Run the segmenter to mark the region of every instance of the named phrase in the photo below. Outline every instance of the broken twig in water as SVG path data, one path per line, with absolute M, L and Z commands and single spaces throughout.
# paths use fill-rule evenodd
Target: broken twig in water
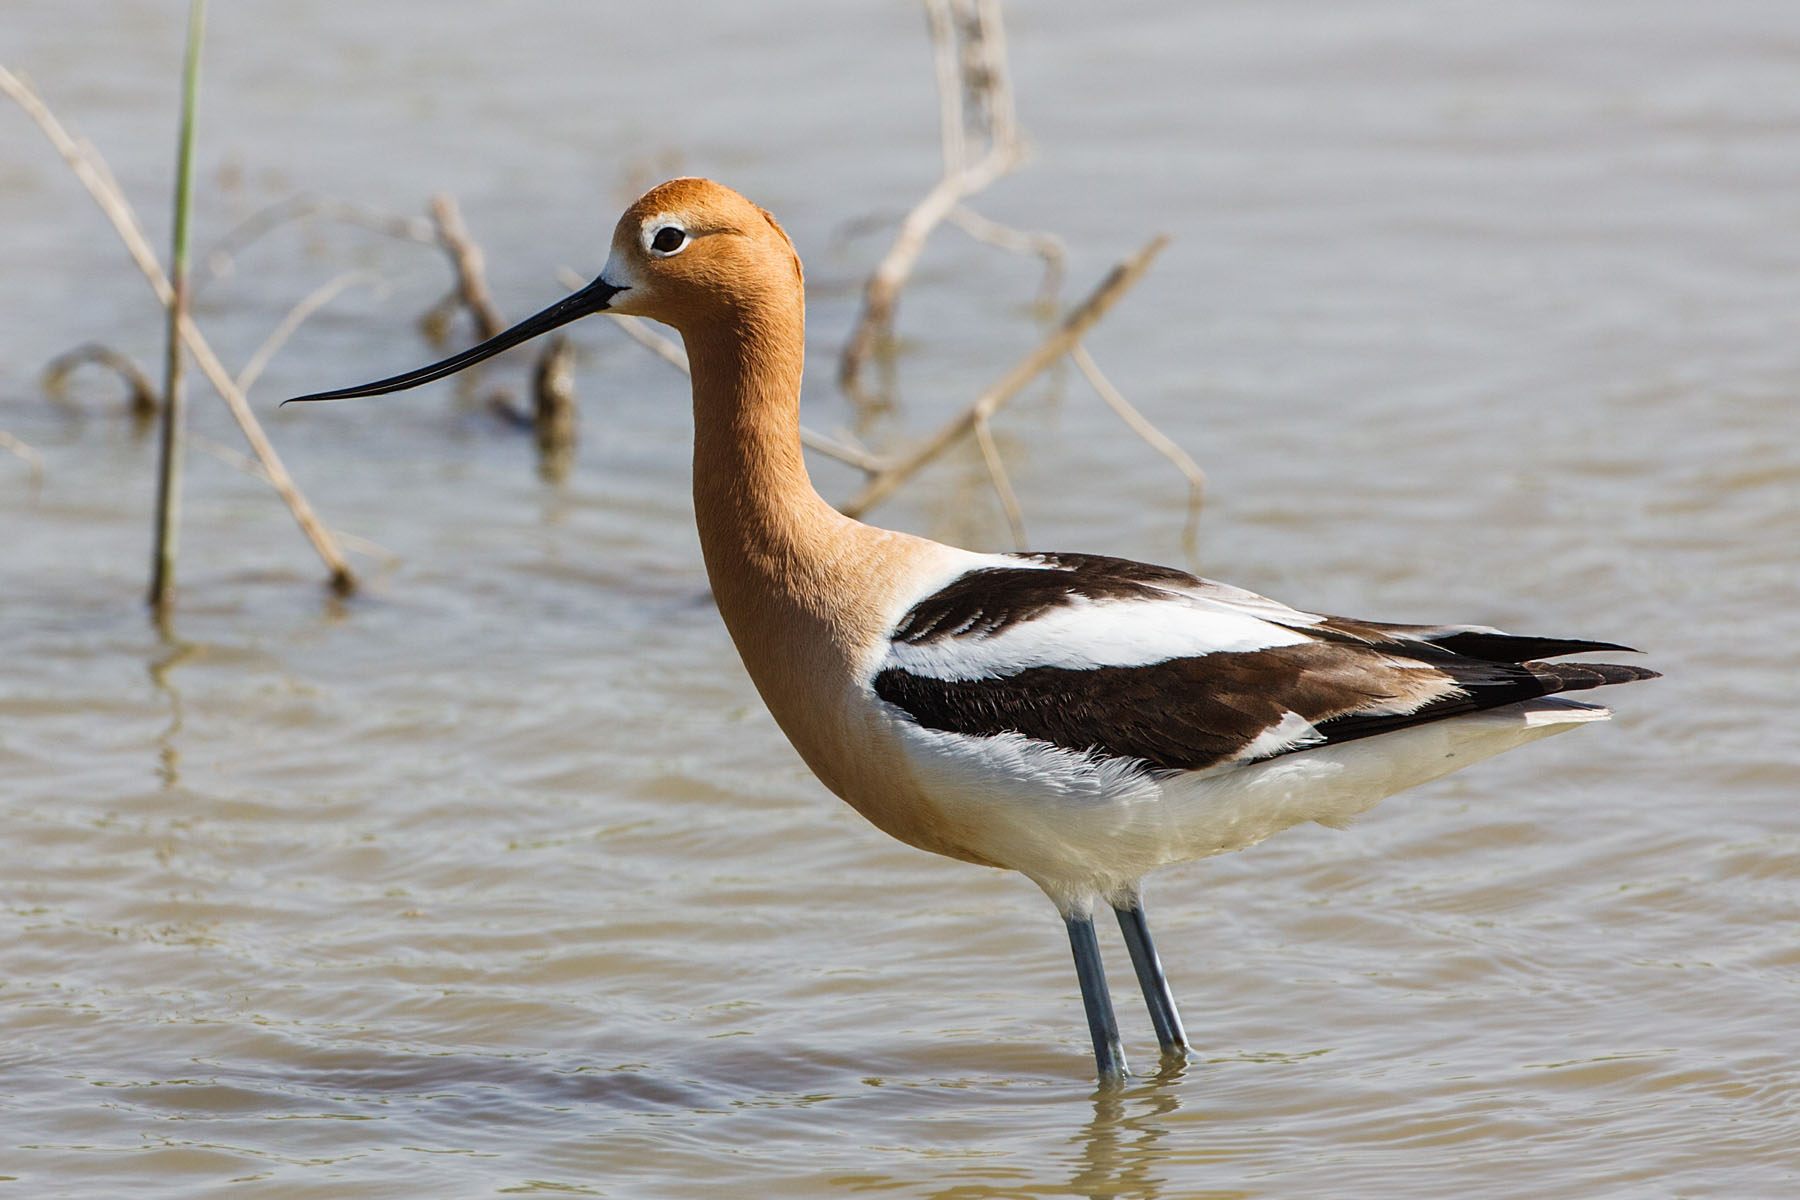
M 860 517 L 948 447 L 973 429 L 977 422 L 989 418 L 1041 372 L 1071 349 L 1115 302 L 1140 279 L 1168 239 L 1160 234 L 1130 257 L 1114 267 L 1089 296 L 1063 318 L 1053 333 L 958 415 L 944 425 L 924 443 L 880 472 L 841 510 L 851 517 Z
M 57 404 L 70 408 L 75 407 L 66 397 L 69 376 L 81 366 L 92 364 L 112 371 L 124 382 L 128 390 L 128 410 L 134 418 L 145 419 L 154 416 L 161 406 L 156 387 L 134 360 L 120 351 L 98 342 L 90 342 L 77 347 L 58 356 L 45 366 L 41 379 L 43 388 Z
M 864 360 L 891 332 L 900 293 L 916 265 L 932 230 L 970 198 L 1024 162 L 1025 146 L 1016 124 L 999 5 L 995 0 L 925 0 L 938 83 L 944 176 L 903 218 L 892 243 L 865 282 L 861 313 L 839 360 L 839 385 L 854 397 L 864 395 L 860 382 Z M 967 135 L 973 132 L 987 144 L 979 157 L 971 158 Z M 968 106 L 985 118 L 977 131 L 970 131 Z
M 543 476 L 555 483 L 566 476 L 578 440 L 579 408 L 574 387 L 573 348 L 561 335 L 546 339 L 535 358 L 532 376 L 532 404 L 529 411 L 521 411 L 504 391 L 493 397 L 491 407 L 506 422 L 534 430 Z M 450 292 L 427 312 L 420 322 L 429 341 L 443 343 L 451 314 L 466 308 L 475 324 L 475 341 L 486 341 L 510 326 L 494 301 L 485 276 L 485 252 L 469 231 L 452 194 L 439 192 L 429 200 L 435 242 L 450 258 L 456 281 Z
M 435 343 L 444 341 L 444 324 L 457 307 L 466 308 L 476 324 L 476 341 L 482 341 L 494 337 L 506 328 L 507 324 L 495 304 L 485 279 L 485 254 L 468 231 L 454 198 L 446 192 L 431 197 L 430 208 L 438 244 L 450 255 L 456 278 L 455 288 L 423 318 L 427 337 Z

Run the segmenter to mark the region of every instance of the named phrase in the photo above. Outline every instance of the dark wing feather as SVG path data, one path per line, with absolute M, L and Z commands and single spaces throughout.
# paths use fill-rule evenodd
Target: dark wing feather
M 1355 640 L 1391 646 L 1420 641 L 1457 655 L 1486 661 L 1519 663 L 1571 654 L 1601 652 L 1636 652 L 1634 648 L 1616 643 L 1578 639 L 1547 638 L 1509 634 L 1495 629 L 1473 626 L 1428 626 L 1362 621 L 1338 617 L 1326 617 L 1308 628 L 1325 635 L 1340 634 Z
M 1023 562 L 1050 566 L 988 567 L 968 571 L 935 593 L 919 601 L 904 617 L 892 635 L 895 641 L 918 644 L 951 637 L 993 635 L 1078 599 L 1096 601 L 1157 598 L 1172 589 L 1201 585 L 1200 579 L 1183 572 L 1103 556 L 1038 554 L 1005 556 Z
M 1548 664 L 1524 659 L 1616 647 L 1609 643 L 1522 637 L 1474 627 L 1406 626 L 1315 617 L 1172 570 L 1098 556 L 1030 555 L 1041 566 L 974 569 L 914 606 L 894 630 L 895 643 L 915 644 L 992 637 L 1079 598 L 1090 602 L 1198 599 L 1215 606 L 1243 596 L 1246 615 L 1294 618 L 1275 622 L 1307 636 L 1307 642 L 1245 651 L 1202 653 L 1147 664 L 1076 669 L 1019 662 L 1016 668 L 974 679 L 945 679 L 892 666 L 874 676 L 874 692 L 924 727 L 978 737 L 1014 733 L 1069 749 L 1138 760 L 1161 770 L 1192 770 L 1365 737 L 1548 694 L 1654 677 L 1650 670 L 1609 664 Z M 1297 716 L 1310 725 L 1291 738 L 1258 739 Z

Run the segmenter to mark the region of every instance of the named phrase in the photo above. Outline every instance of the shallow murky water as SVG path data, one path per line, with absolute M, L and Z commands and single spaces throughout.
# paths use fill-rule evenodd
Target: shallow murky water
M 891 844 L 812 782 L 760 707 L 708 602 L 687 504 L 688 413 L 682 380 L 611 329 L 581 327 L 585 443 L 566 483 L 540 481 L 529 444 L 456 387 L 295 413 L 273 400 L 425 362 L 412 322 L 447 282 L 436 253 L 322 221 L 280 229 L 204 286 L 200 317 L 229 362 L 241 362 L 301 294 L 350 267 L 380 274 L 301 329 L 253 396 L 292 469 L 331 525 L 378 544 L 362 595 L 336 603 L 283 511 L 261 487 L 199 450 L 192 454 L 177 639 L 159 640 L 141 610 L 154 444 L 114 415 L 110 381 L 82 375 L 75 416 L 40 397 L 40 365 L 90 337 L 155 363 L 159 319 L 109 230 L 23 116 L 0 113 L 0 425 L 43 456 L 44 482 L 0 455 L 0 1190 L 34 1196 L 844 1195 L 1784 1197 L 1800 1189 L 1800 741 L 1792 719 L 1800 657 L 1800 11 L 1772 3 L 1412 4 L 1365 0 L 1323 8 L 1158 3 L 1011 14 L 1013 64 L 1035 161 L 980 200 L 987 215 L 1069 240 L 1072 294 L 1159 229 L 1178 240 L 1090 342 L 1109 375 L 1210 470 L 1199 566 L 1299 605 L 1374 617 L 1476 621 L 1640 644 L 1667 679 L 1617 692 L 1619 717 L 1389 801 L 1346 833 L 1309 828 L 1153 880 L 1151 909 L 1201 1060 L 1097 1096 L 1061 923 L 1030 884 Z M 457 194 L 509 316 L 557 295 L 556 267 L 595 270 L 620 202 L 662 173 L 714 174 L 777 211 L 805 256 L 813 286 L 809 424 L 891 441 L 932 428 L 1034 342 L 1034 266 L 941 231 L 904 302 L 896 411 L 861 420 L 831 386 L 832 362 L 879 241 L 844 231 L 923 192 L 938 164 L 930 64 L 915 6 L 549 4 L 466 7 L 312 1 L 215 6 L 206 66 L 199 245 L 297 189 L 408 213 L 439 189 Z M 15 7 L 3 57 L 100 146 L 161 237 L 180 43 L 180 5 L 88 1 Z M 1066 373 L 1024 396 L 999 429 L 1036 545 L 1181 561 L 1183 483 Z M 876 517 L 970 545 L 1004 547 L 1007 530 L 972 454 L 934 468 Z M 1118 975 L 1129 1050 L 1146 1066 L 1154 1043 Z M 236 445 L 219 405 L 197 399 L 195 432 Z M 820 463 L 826 494 L 847 497 L 856 477 Z

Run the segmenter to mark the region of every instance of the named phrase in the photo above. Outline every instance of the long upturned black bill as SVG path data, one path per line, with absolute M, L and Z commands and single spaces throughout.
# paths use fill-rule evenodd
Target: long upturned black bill
M 319 401 L 378 395 L 407 389 L 445 377 L 539 335 L 584 316 L 605 310 L 614 296 L 627 289 L 609 284 L 597 277 L 592 283 L 551 306 L 487 340 L 449 358 L 416 370 L 363 385 L 295 397 L 282 403 Z

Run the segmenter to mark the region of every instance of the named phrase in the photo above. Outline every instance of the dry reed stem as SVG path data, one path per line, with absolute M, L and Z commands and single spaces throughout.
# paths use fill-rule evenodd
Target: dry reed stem
M 609 314 L 616 325 L 629 336 L 686 375 L 691 372 L 685 350 L 679 343 L 655 331 L 646 320 L 626 314 Z M 799 431 L 800 440 L 806 447 L 870 474 L 878 473 L 884 466 L 882 459 L 865 450 L 816 432 L 802 425 Z
M 183 438 L 189 448 L 198 450 L 220 462 L 264 483 L 269 483 L 269 477 L 262 465 L 254 458 L 231 447 L 190 430 Z M 341 530 L 332 530 L 333 536 L 347 548 L 368 557 L 384 560 L 384 566 L 392 567 L 402 562 L 401 555 L 373 540 Z
M 1016 129 L 998 3 L 978 3 L 958 22 L 951 0 L 925 0 L 936 69 L 940 103 L 940 129 L 946 173 L 903 218 L 892 243 L 865 282 L 861 312 L 839 360 L 839 386 L 853 395 L 861 395 L 860 380 L 865 359 L 891 330 L 900 293 L 912 272 L 932 231 L 965 200 L 1016 168 L 1024 159 L 1025 147 Z M 963 99 L 965 91 L 985 112 L 986 152 L 971 162 L 965 137 L 968 121 Z M 956 57 L 957 25 L 961 25 L 961 57 Z
M 573 351 L 565 337 L 556 334 L 544 342 L 532 370 L 532 411 L 521 412 L 504 393 L 494 398 L 492 408 L 506 421 L 535 430 L 542 476 L 555 483 L 567 476 L 578 437 L 579 407 L 574 388 Z M 424 315 L 423 322 L 428 339 L 441 342 L 449 316 L 458 308 L 467 309 L 476 326 L 476 342 L 487 341 L 510 327 L 494 300 L 485 278 L 485 253 L 466 226 L 454 196 L 438 192 L 429 201 L 435 243 L 448 254 L 457 281 L 449 294 Z
M 4 430 L 0 430 L 0 449 L 6 450 L 26 463 L 28 468 L 31 490 L 34 502 L 41 491 L 46 475 L 45 465 L 40 453 L 23 440 Z
M 1136 435 L 1171 462 L 1189 481 L 1189 500 L 1183 534 L 1183 548 L 1190 558 L 1197 556 L 1197 529 L 1204 498 L 1206 479 L 1204 471 L 1185 450 L 1144 417 L 1107 379 L 1084 346 L 1078 343 L 1071 349 L 1070 356 L 1091 386 Z
M 1015 549 L 1022 552 L 1028 548 L 1021 510 L 991 430 L 991 423 L 986 415 L 978 415 L 973 424 L 972 429 L 997 496 L 1001 504 L 1009 525 Z
M 340 274 L 314 290 L 292 307 L 283 319 L 258 347 L 235 378 L 236 387 L 246 395 L 269 361 L 305 320 L 353 284 L 365 283 L 380 290 L 385 287 L 383 280 L 366 272 L 353 271 Z
M 875 475 L 884 470 L 887 464 L 885 459 L 865 449 L 840 439 L 821 434 L 802 426 L 800 430 L 800 440 L 804 446 L 862 471 L 867 475 Z
M 1157 253 L 1167 244 L 1167 235 L 1158 235 L 1134 254 L 1114 267 L 1087 298 L 1064 316 L 1053 333 L 973 401 L 963 412 L 942 426 L 920 446 L 879 473 L 841 511 L 858 518 L 972 429 L 979 420 L 987 419 L 1047 367 L 1069 351 L 1127 290 L 1144 275 Z
M 962 103 L 963 75 L 958 56 L 951 0 L 924 0 L 939 104 L 940 146 L 943 159 L 943 173 L 947 177 L 961 171 L 966 165 L 966 127 Z
M 72 137 L 24 79 L 0 65 L 0 89 L 31 116 L 118 231 L 128 252 L 151 285 L 160 304 L 166 308 L 172 301 L 172 289 L 134 212 L 124 200 L 122 191 L 103 160 L 89 143 Z
M 71 408 L 75 407 L 67 398 L 68 378 L 77 368 L 91 363 L 108 369 L 118 375 L 129 390 L 128 410 L 135 418 L 148 419 L 160 409 L 160 400 L 155 386 L 136 363 L 127 355 L 102 343 L 89 341 L 52 359 L 44 368 L 41 378 L 42 387 L 58 405 Z
M 1049 233 L 1017 230 L 994 221 L 960 203 L 948 215 L 947 219 L 970 237 L 1005 250 L 1021 254 L 1035 254 L 1043 260 L 1044 268 L 1037 303 L 1043 306 L 1053 305 L 1060 290 L 1065 275 L 1067 258 L 1066 246 L 1061 238 Z
M 227 404 L 268 477 L 270 484 L 284 500 L 299 527 L 328 569 L 330 587 L 338 594 L 345 595 L 355 590 L 356 578 L 338 547 L 330 531 L 318 518 L 303 494 L 293 482 L 278 454 L 254 416 L 243 393 L 237 389 L 227 370 L 189 315 L 183 319 L 181 330 L 183 340 L 208 379 Z
M 994 139 L 1024 146 L 1017 126 L 1000 0 L 974 0 L 964 12 L 965 34 L 964 49 L 966 65 L 964 71 L 977 101 L 986 107 L 989 128 Z
M 684 347 L 676 341 L 654 330 L 648 322 L 641 318 L 627 314 L 609 314 L 614 324 L 631 338 L 686 375 L 690 374 L 690 366 Z
M 167 308 L 174 292 L 131 208 L 97 150 L 72 138 L 44 103 L 20 77 L 0 65 L 0 89 L 31 116 L 107 216 L 157 298 Z M 232 378 L 189 314 L 179 321 L 180 336 L 206 377 L 227 405 L 268 476 L 269 482 L 283 499 L 306 538 L 329 569 L 329 585 L 341 595 L 355 590 L 355 576 L 331 535 L 292 480 Z
M 839 384 L 850 392 L 857 392 L 864 360 L 891 329 L 900 294 L 918 261 L 931 232 L 968 196 L 984 188 L 1016 166 L 1018 159 L 1002 150 L 988 156 L 975 166 L 943 179 L 904 217 L 894 241 L 865 282 L 862 310 L 840 360 Z
M 502 333 L 508 326 L 494 302 L 485 280 L 485 254 L 468 232 L 455 199 L 446 192 L 431 197 L 430 208 L 438 243 L 450 255 L 457 279 L 455 291 L 438 308 L 461 306 L 469 311 L 477 326 L 477 341 L 483 341 Z
M 148 598 L 161 631 L 170 635 L 175 571 L 178 556 L 187 404 L 185 383 L 186 365 L 181 328 L 190 311 L 189 254 L 199 73 L 204 39 L 206 0 L 190 0 L 178 123 L 169 274 L 173 299 L 167 307 L 162 406 L 159 423 L 159 459 L 153 519 L 154 541 Z
M 391 237 L 426 245 L 440 245 L 437 233 L 431 221 L 423 217 L 402 217 L 365 208 L 331 197 L 301 195 L 284 198 L 251 215 L 221 237 L 202 258 L 212 279 L 223 278 L 234 269 L 236 256 L 252 243 L 283 225 L 317 216 L 362 228 Z
M 233 448 L 203 435 L 188 431 L 183 438 L 189 447 L 199 450 L 218 461 L 266 484 L 270 481 L 267 472 L 256 459 Z
M 657 332 L 643 319 L 626 314 L 610 314 L 614 322 L 630 337 L 685 374 L 690 374 L 690 367 L 684 348 L 677 342 Z M 870 474 L 878 473 L 884 465 L 881 459 L 867 451 L 819 433 L 802 425 L 799 430 L 800 440 L 804 446 Z

